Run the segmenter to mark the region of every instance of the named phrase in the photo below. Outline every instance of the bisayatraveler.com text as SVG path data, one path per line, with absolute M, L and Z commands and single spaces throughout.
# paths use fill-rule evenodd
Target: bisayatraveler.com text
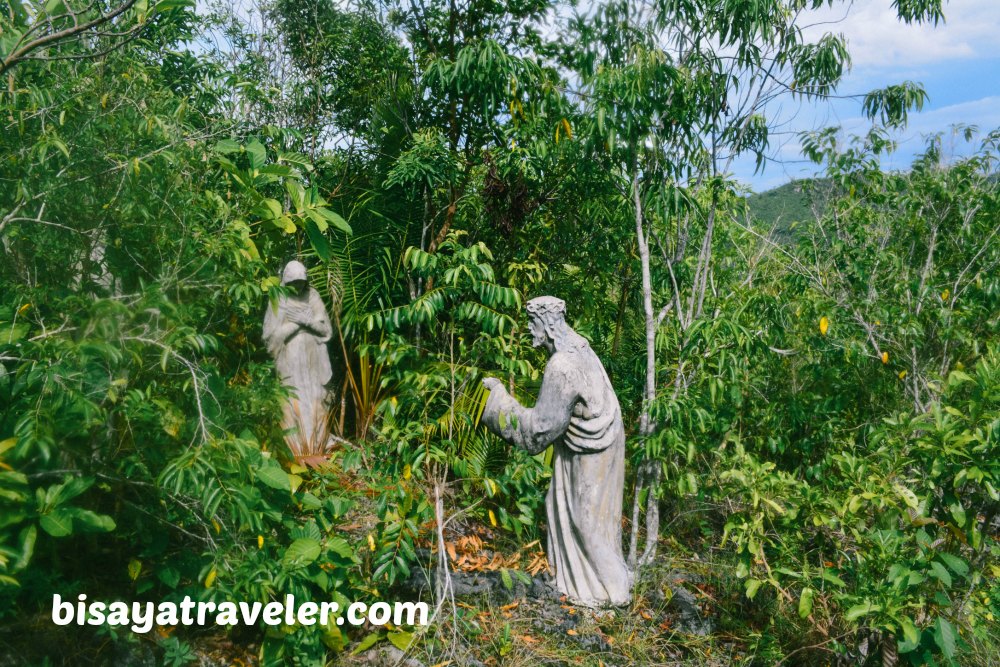
M 128 626 L 134 632 L 145 633 L 157 626 L 217 625 L 221 626 L 254 625 L 260 622 L 270 626 L 289 625 L 352 625 L 424 625 L 428 624 L 429 608 L 425 602 L 375 602 L 369 605 L 363 602 L 351 602 L 343 611 L 338 603 L 326 601 L 320 602 L 306 601 L 297 603 L 293 595 L 287 594 L 283 601 L 262 602 L 196 601 L 186 596 L 179 602 L 164 601 L 156 602 L 90 601 L 85 594 L 79 594 L 76 599 L 63 600 L 60 594 L 53 594 L 51 619 L 55 625 Z

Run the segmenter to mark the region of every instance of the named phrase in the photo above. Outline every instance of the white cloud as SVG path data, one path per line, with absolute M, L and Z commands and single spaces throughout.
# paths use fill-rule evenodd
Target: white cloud
M 1000 56 L 1000 4 L 995 0 L 952 0 L 944 5 L 945 22 L 936 26 L 932 23 L 908 25 L 899 20 L 890 0 L 856 0 L 852 3 L 809 12 L 806 23 L 813 24 L 806 32 L 807 39 L 815 39 L 825 32 L 843 33 L 847 39 L 854 66 L 860 68 L 900 67 L 940 62 L 946 60 Z

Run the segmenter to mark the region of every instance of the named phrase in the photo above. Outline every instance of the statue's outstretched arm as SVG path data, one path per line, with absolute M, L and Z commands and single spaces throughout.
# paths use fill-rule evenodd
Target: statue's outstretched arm
M 489 430 L 531 454 L 536 454 L 564 435 L 569 425 L 574 405 L 579 397 L 578 390 L 573 381 L 573 374 L 564 369 L 560 361 L 553 357 L 546 368 L 538 399 L 534 408 L 527 408 L 515 399 L 500 384 L 492 385 L 491 393 L 483 412 L 482 421 Z

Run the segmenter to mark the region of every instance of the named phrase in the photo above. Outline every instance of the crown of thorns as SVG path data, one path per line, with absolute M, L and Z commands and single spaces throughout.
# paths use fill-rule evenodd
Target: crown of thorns
M 565 302 L 561 299 L 550 296 L 542 296 L 530 300 L 526 305 L 526 310 L 529 315 L 537 316 L 548 315 L 564 315 L 566 311 Z

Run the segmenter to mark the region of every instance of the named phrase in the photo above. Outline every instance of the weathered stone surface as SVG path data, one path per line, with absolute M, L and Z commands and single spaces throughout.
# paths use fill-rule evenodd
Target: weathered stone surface
M 549 296 L 532 299 L 527 305 L 534 346 L 543 346 L 550 352 L 536 406 L 528 409 L 511 396 L 496 377 L 482 381 L 491 392 L 481 419 L 489 430 L 532 454 L 554 445 L 552 480 L 547 498 L 547 556 L 555 574 L 555 587 L 572 602 L 586 606 L 623 605 L 630 601 L 630 577 L 622 554 L 620 526 L 624 480 L 625 435 L 619 403 L 601 362 L 586 340 L 566 325 L 564 301 Z
M 525 583 L 520 576 L 512 575 L 508 587 L 499 571 L 470 572 L 462 571 L 451 571 L 450 576 L 453 594 L 458 598 L 485 597 L 497 604 L 505 604 L 520 598 L 554 599 L 560 595 L 547 576 L 532 576 L 530 584 Z M 414 569 L 409 578 L 402 584 L 404 589 L 418 598 L 424 599 L 432 597 L 437 579 L 437 567 L 430 570 Z
M 673 627 L 679 632 L 691 635 L 702 636 L 710 635 L 714 630 L 712 620 L 704 615 L 694 593 L 680 585 L 672 585 L 671 589 L 672 595 L 669 602 L 669 609 L 677 614 Z
M 328 405 L 329 393 L 327 386 L 333 376 L 327 346 L 332 334 L 332 327 L 325 307 L 317 291 L 309 285 L 305 266 L 297 261 L 290 261 L 283 269 L 281 283 L 290 288 L 291 294 L 280 296 L 276 304 L 268 304 L 263 325 L 263 337 L 283 383 L 292 390 L 292 395 L 284 407 L 284 428 L 296 430 L 288 436 L 289 447 L 297 457 L 309 457 L 324 454 L 329 443 Z

